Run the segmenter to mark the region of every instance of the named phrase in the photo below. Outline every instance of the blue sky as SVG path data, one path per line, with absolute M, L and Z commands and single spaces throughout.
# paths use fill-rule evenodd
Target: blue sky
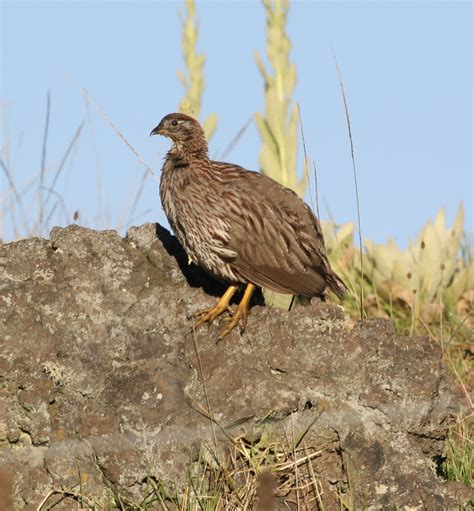
M 322 219 L 328 219 L 327 203 L 336 223 L 355 221 L 356 213 L 350 151 L 343 107 L 331 46 L 337 54 L 349 103 L 359 181 L 363 236 L 382 243 L 392 236 L 403 247 L 441 207 L 446 208 L 450 223 L 461 200 L 466 207 L 466 228 L 472 231 L 472 4 L 465 2 L 292 2 L 288 25 L 298 80 L 294 98 L 300 103 L 309 156 L 317 162 Z M 79 212 L 78 223 L 97 228 L 113 228 L 125 225 L 144 171 L 134 155 L 79 93 L 79 86 L 84 87 L 158 175 L 169 142 L 148 134 L 164 115 L 176 109 L 184 93 L 175 72 L 183 68 L 179 11 L 185 10 L 182 2 L 1 2 L 1 94 L 3 155 L 20 191 L 33 183 L 24 196 L 24 211 L 29 218 L 34 217 L 38 201 L 36 190 L 41 162 L 47 91 L 51 94 L 51 117 L 47 143 L 45 185 L 50 184 L 61 158 L 81 121 L 85 123 L 75 150 L 54 188 L 66 205 L 71 220 L 74 210 Z M 265 16 L 260 2 L 200 2 L 197 7 L 200 30 L 199 50 L 206 55 L 203 116 L 216 111 L 219 127 L 210 145 L 210 155 L 218 155 L 253 113 L 263 110 L 262 80 L 254 61 L 254 51 L 265 52 Z M 157 182 L 148 178 L 133 215 L 135 224 L 151 221 L 166 222 L 159 200 Z M 257 171 L 260 139 L 253 123 L 227 159 Z M 64 225 L 68 221 L 57 196 L 51 197 L 45 216 L 58 200 L 50 223 Z M 11 214 L 7 210 L 0 224 L 2 239 L 13 238 Z M 4 209 L 8 202 L 6 178 L 0 174 L 0 195 Z

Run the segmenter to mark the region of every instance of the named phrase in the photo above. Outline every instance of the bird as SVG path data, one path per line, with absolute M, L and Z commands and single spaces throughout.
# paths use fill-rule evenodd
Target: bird
M 341 299 L 347 288 L 343 281 L 332 269 L 327 258 L 322 230 L 319 222 L 309 206 L 294 192 L 264 174 L 246 169 L 236 164 L 210 160 L 208 153 L 208 143 L 203 129 L 197 119 L 182 113 L 170 113 L 151 131 L 150 135 L 161 135 L 171 139 L 172 144 L 164 159 L 160 180 L 160 199 L 171 228 L 186 252 L 189 259 L 214 277 L 228 284 L 228 288 L 214 306 L 197 313 L 194 328 L 206 323 L 210 324 L 225 312 L 229 312 L 227 327 L 219 334 L 218 341 L 224 338 L 240 323 L 242 332 L 246 327 L 252 295 L 257 287 L 263 287 L 273 291 L 310 298 L 316 296 L 324 297 L 328 288 Z M 246 286 L 241 301 L 233 313 L 230 304 L 233 296 L 242 285 Z

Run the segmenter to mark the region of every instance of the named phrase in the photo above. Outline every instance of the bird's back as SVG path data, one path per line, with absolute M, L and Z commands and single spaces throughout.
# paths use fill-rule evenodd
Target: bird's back
M 238 253 L 233 265 L 250 281 L 276 291 L 302 295 L 309 297 L 322 294 L 328 285 L 339 297 L 344 294 L 345 286 L 332 270 L 327 259 L 322 231 L 318 221 L 307 204 L 298 197 L 296 193 L 264 175 L 221 162 L 212 162 L 215 169 L 221 173 L 224 193 L 235 195 L 236 207 L 229 211 L 229 219 L 233 226 L 232 235 L 229 245 Z
M 173 228 L 192 259 L 215 275 L 228 281 L 249 282 L 280 292 L 308 296 L 321 295 L 328 285 L 339 297 L 343 295 L 345 286 L 331 269 L 325 253 L 324 242 L 319 223 L 309 208 L 295 193 L 262 174 L 246 170 L 234 164 L 206 160 L 194 162 L 188 166 L 166 171 L 166 162 L 162 178 L 169 181 L 163 188 L 167 189 L 168 197 L 162 195 L 162 201 Z

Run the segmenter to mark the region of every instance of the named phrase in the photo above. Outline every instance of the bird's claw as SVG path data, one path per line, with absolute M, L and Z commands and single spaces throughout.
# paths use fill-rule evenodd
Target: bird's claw
M 229 316 L 223 319 L 230 323 L 219 335 L 217 342 L 221 340 L 227 335 L 241 322 L 241 334 L 244 331 L 249 313 L 249 306 L 251 297 L 256 286 L 249 282 L 246 289 L 243 297 L 234 313 L 229 304 L 232 297 L 237 289 L 237 285 L 231 285 L 226 292 L 219 300 L 214 307 L 200 311 L 192 316 L 198 317 L 192 328 L 193 332 L 198 327 L 204 323 L 211 323 L 225 312 L 228 312 Z
M 193 318 L 200 318 L 208 317 L 212 319 L 203 319 L 203 322 L 211 322 L 215 319 L 220 315 L 227 311 L 230 316 L 234 314 L 233 310 L 230 306 L 224 307 L 220 307 L 214 306 L 214 307 L 203 309 L 199 311 L 195 312 L 190 316 Z
M 218 339 L 217 337 L 217 342 L 219 342 L 235 328 L 239 323 L 242 319 L 242 323 L 240 325 L 240 333 L 243 334 L 245 330 L 247 322 L 248 316 L 248 308 L 238 306 L 236 313 L 232 317 L 224 318 L 224 321 L 228 321 L 229 325 L 220 333 Z
M 214 307 L 207 309 L 202 310 L 197 312 L 192 315 L 193 318 L 199 318 L 195 322 L 191 328 L 196 329 L 201 325 L 205 323 L 211 324 L 214 320 L 226 312 L 231 316 L 233 315 L 233 309 L 228 305 L 222 305 L 216 304 Z M 228 317 L 224 319 L 229 319 Z

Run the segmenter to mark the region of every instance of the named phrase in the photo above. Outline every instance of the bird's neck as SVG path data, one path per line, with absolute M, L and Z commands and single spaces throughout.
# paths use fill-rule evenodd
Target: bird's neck
M 177 164 L 189 164 L 197 160 L 204 161 L 208 161 L 208 147 L 206 141 L 198 138 L 182 141 L 175 141 L 172 146 L 167 155 L 167 158 L 174 160 Z

